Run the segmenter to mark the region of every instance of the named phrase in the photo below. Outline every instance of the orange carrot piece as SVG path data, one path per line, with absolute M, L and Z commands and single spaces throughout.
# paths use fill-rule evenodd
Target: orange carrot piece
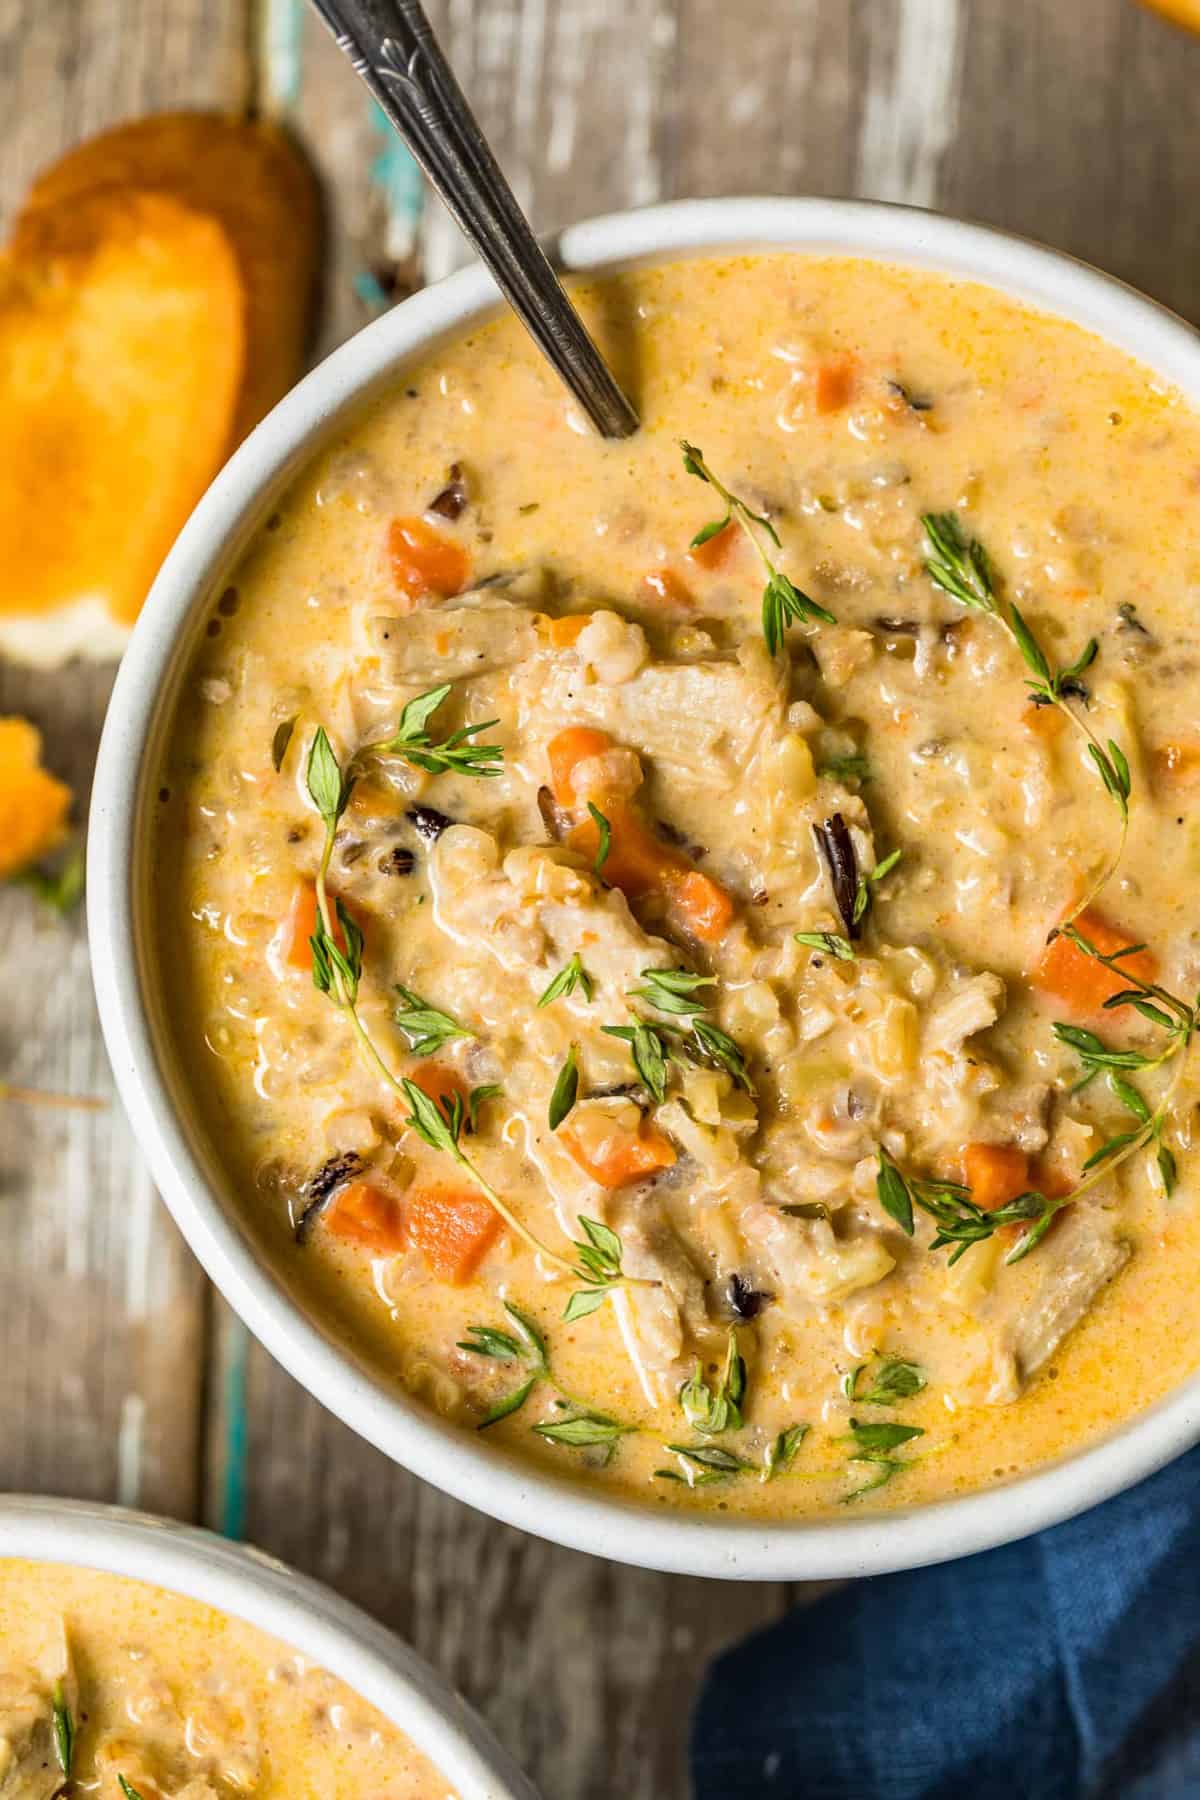
M 1105 1002 L 1128 985 L 1120 973 L 1109 969 L 1076 947 L 1066 936 L 1058 935 L 1045 947 L 1030 973 L 1031 985 L 1065 1004 L 1075 1015 L 1088 1016 L 1101 1012 Z M 1100 913 L 1088 907 L 1074 922 L 1079 932 L 1104 954 L 1111 955 L 1136 941 L 1120 929 L 1111 925 Z M 1157 962 L 1151 951 L 1143 950 L 1122 960 L 1125 972 L 1151 982 L 1157 973 Z
M 1066 721 L 1061 710 L 1054 706 L 1037 706 L 1030 704 L 1021 710 L 1021 722 L 1029 733 L 1047 743 L 1054 742 L 1066 728 Z
M 560 806 L 573 808 L 577 803 L 573 781 L 573 773 L 577 763 L 602 754 L 613 747 L 614 740 L 607 732 L 583 726 L 567 727 L 549 742 L 548 751 L 551 775 L 551 784 L 555 799 Z
M 502 1230 L 502 1220 L 483 1196 L 471 1190 L 432 1185 L 414 1189 L 408 1194 L 407 1223 L 409 1241 L 421 1253 L 431 1273 L 439 1281 L 461 1286 L 471 1279 Z
M 558 649 L 570 648 L 574 645 L 590 621 L 592 615 L 585 613 L 546 619 L 545 626 L 546 637 L 552 647 Z
M 654 1125 L 642 1117 L 638 1130 L 633 1132 L 617 1120 L 612 1121 L 612 1130 L 596 1139 L 590 1134 L 585 1144 L 570 1120 L 559 1129 L 558 1135 L 575 1161 L 595 1180 L 607 1189 L 615 1189 L 643 1178 L 675 1163 L 676 1153 L 668 1138 Z
M 723 529 L 688 551 L 687 560 L 696 567 L 706 571 L 713 571 L 724 567 L 736 549 L 739 536 L 739 527 L 731 520 Z
M 405 1248 L 408 1242 L 402 1208 L 395 1196 L 365 1180 L 356 1180 L 340 1190 L 326 1216 L 327 1229 L 332 1236 L 379 1254 L 395 1254 Z
M 967 1145 L 963 1153 L 963 1177 L 970 1189 L 972 1201 L 985 1211 L 998 1210 L 1030 1187 L 1029 1158 L 1016 1146 L 1000 1146 L 974 1142 Z
M 439 1106 L 444 1100 L 451 1100 L 457 1095 L 465 1105 L 468 1095 L 466 1085 L 456 1071 L 434 1061 L 421 1061 L 405 1073 L 407 1078 Z
M 686 584 L 676 572 L 667 567 L 648 572 L 642 579 L 642 588 L 647 597 L 665 605 L 683 608 L 693 606 L 693 597 Z
M 1200 740 L 1185 740 L 1163 744 L 1152 753 L 1152 770 L 1156 786 L 1165 787 L 1190 787 L 1195 785 L 1200 777 Z
M 427 597 L 446 598 L 461 593 L 469 578 L 470 562 L 466 552 L 459 544 L 418 517 L 397 517 L 389 525 L 387 545 L 394 583 L 414 606 Z
M 848 404 L 853 392 L 857 360 L 849 356 L 844 356 L 819 365 L 815 371 L 813 387 L 815 407 L 818 413 L 827 414 L 841 410 Z
M 316 887 L 311 881 L 300 881 L 296 887 L 277 940 L 281 961 L 287 966 L 310 971 L 312 966 L 311 937 L 316 933 L 318 914 Z M 346 947 L 340 925 L 335 921 L 334 937 L 338 948 L 344 951 Z
M 690 935 L 706 943 L 719 941 L 726 934 L 734 915 L 734 903 L 729 893 L 710 877 L 697 870 L 689 870 L 673 887 L 669 909 L 677 920 Z

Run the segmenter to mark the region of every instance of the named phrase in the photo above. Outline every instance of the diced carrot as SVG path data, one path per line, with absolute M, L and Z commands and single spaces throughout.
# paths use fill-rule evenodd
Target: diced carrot
M 567 727 L 552 739 L 548 746 L 552 791 L 559 806 L 572 807 L 576 805 L 573 777 L 575 766 L 580 762 L 599 755 L 612 748 L 614 741 L 607 732 L 583 726 Z
M 287 966 L 307 971 L 311 971 L 312 959 L 310 940 L 316 931 L 318 914 L 316 887 L 311 881 L 300 881 L 294 890 L 289 908 L 275 940 L 281 962 Z M 346 947 L 340 925 L 335 922 L 334 939 L 339 949 L 344 951 Z
M 465 1103 L 467 1099 L 466 1085 L 456 1071 L 434 1061 L 422 1060 L 406 1072 L 406 1077 L 439 1106 L 445 1100 L 452 1100 L 456 1095 Z
M 667 567 L 648 572 L 642 579 L 642 587 L 647 597 L 666 605 L 677 607 L 689 607 L 694 604 L 693 597 L 685 582 L 675 571 Z
M 1060 708 L 1053 706 L 1038 706 L 1030 704 L 1021 709 L 1021 723 L 1030 734 L 1047 743 L 1052 742 L 1058 738 L 1066 727 L 1066 721 Z
M 1128 985 L 1119 972 L 1111 970 L 1076 947 L 1072 941 L 1060 933 L 1045 947 L 1030 973 L 1032 986 L 1064 1003 L 1077 1016 L 1091 1016 L 1103 1010 L 1104 1002 Z M 1136 941 L 1125 932 L 1109 924 L 1100 913 L 1088 908 L 1073 921 L 1079 932 L 1103 954 L 1111 955 Z M 1125 973 L 1148 981 L 1154 978 L 1158 967 L 1154 955 L 1146 949 L 1121 960 Z
M 585 613 L 546 619 L 545 630 L 547 640 L 553 648 L 563 649 L 572 647 L 590 621 L 591 615 Z
M 1001 1146 L 975 1142 L 967 1145 L 963 1153 L 963 1178 L 970 1190 L 973 1203 L 987 1212 L 997 1210 L 1028 1189 L 1030 1172 L 1028 1156 L 1015 1146 Z
M 649 831 L 636 810 L 625 801 L 617 803 L 606 801 L 600 804 L 610 825 L 610 846 L 601 872 L 608 885 L 620 888 L 629 898 L 637 898 L 666 887 L 670 876 L 688 867 L 683 858 Z M 600 837 L 599 827 L 589 814 L 571 833 L 570 843 L 591 861 L 598 853 Z
M 673 1165 L 676 1160 L 676 1153 L 669 1139 L 643 1116 L 636 1131 L 630 1130 L 624 1122 L 614 1117 L 600 1119 L 601 1129 L 595 1130 L 596 1118 L 571 1118 L 559 1130 L 558 1135 L 576 1162 L 595 1180 L 607 1189 L 616 1189 Z
M 1152 753 L 1152 770 L 1156 785 L 1166 787 L 1190 787 L 1195 785 L 1200 778 L 1200 740 L 1182 740 L 1162 745 Z
M 435 1279 L 460 1286 L 471 1279 L 502 1230 L 502 1220 L 485 1198 L 472 1190 L 432 1185 L 412 1189 L 407 1197 L 407 1226 L 409 1242 L 419 1250 Z
M 727 891 L 711 878 L 698 870 L 689 870 L 673 887 L 669 908 L 690 935 L 706 943 L 719 941 L 728 929 L 734 914 L 734 903 Z
M 394 1254 L 405 1248 L 408 1241 L 402 1208 L 395 1196 L 364 1179 L 350 1183 L 339 1191 L 326 1216 L 326 1226 L 331 1235 L 343 1241 L 353 1243 L 380 1254 Z
M 847 405 L 853 392 L 856 369 L 856 358 L 845 356 L 818 365 L 814 373 L 813 384 L 814 401 L 817 412 L 823 414 L 839 411 Z
M 739 528 L 732 520 L 719 531 L 687 552 L 687 560 L 704 571 L 712 571 L 724 567 L 736 549 L 739 537 Z
M 387 545 L 395 585 L 414 604 L 430 596 L 444 598 L 459 594 L 467 584 L 470 567 L 468 555 L 462 546 L 418 517 L 399 517 L 392 520 L 389 527 Z

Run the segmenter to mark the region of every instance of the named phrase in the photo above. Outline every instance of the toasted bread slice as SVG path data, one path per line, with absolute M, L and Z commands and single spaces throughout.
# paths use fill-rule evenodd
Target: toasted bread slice
M 27 215 L 0 265 L 0 631 L 0 650 L 36 662 L 57 662 L 74 653 L 111 655 L 137 613 L 163 557 L 223 457 L 230 438 L 244 367 L 244 295 L 237 259 L 220 224 L 165 195 L 111 187 Z
M 196 211 L 212 215 L 224 227 L 239 262 L 246 299 L 246 367 L 229 449 L 233 447 L 297 380 L 302 370 L 313 310 L 320 243 L 320 211 L 317 185 L 309 163 L 277 127 L 201 111 L 156 115 L 116 127 L 76 147 L 37 177 L 15 231 L 45 206 L 56 207 L 98 187 L 115 185 L 165 193 Z

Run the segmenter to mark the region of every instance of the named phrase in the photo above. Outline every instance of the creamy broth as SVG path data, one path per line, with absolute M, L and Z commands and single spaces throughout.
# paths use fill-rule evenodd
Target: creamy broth
M 670 264 L 582 287 L 584 312 L 638 400 L 644 428 L 630 443 L 597 442 L 509 318 L 480 327 L 418 366 L 299 479 L 218 600 L 181 703 L 163 770 L 157 854 L 161 954 L 178 1045 L 243 1209 L 270 1256 L 357 1349 L 414 1395 L 491 1444 L 647 1503 L 779 1515 L 919 1502 L 994 1483 L 1080 1446 L 1165 1393 L 1200 1362 L 1193 1079 L 1183 1046 L 1149 1016 L 1099 1007 L 1119 975 L 1052 931 L 1102 881 L 1084 925 L 1104 955 L 1146 941 L 1126 968 L 1189 1001 L 1200 977 L 1191 901 L 1200 855 L 1195 809 L 1200 422 L 1151 372 L 1076 328 L 965 282 L 860 262 L 766 255 Z M 312 981 L 313 886 L 326 836 L 307 784 L 318 725 L 358 784 L 336 823 L 327 883 L 365 935 L 356 1016 L 385 1069 L 357 1042 L 352 1017 Z M 543 1254 L 497 1217 L 452 1150 L 423 1142 L 388 1076 L 477 1100 L 457 1147 Z M 419 728 L 434 746 L 472 725 L 484 775 L 420 768 L 396 740 L 405 705 L 445 683 L 450 692 Z M 991 559 L 958 562 L 1000 611 L 969 606 L 931 578 L 924 515 L 951 512 Z M 1007 607 L 1015 601 L 1055 672 L 1081 660 L 1058 707 L 1034 705 Z M 763 644 L 763 554 L 814 604 Z M 1053 1029 L 1057 1021 L 1134 1057 L 1114 1086 Z M 1136 1132 L 1179 1074 L 1161 1137 L 1085 1170 L 1110 1138 Z M 683 467 L 680 438 L 748 510 L 694 550 L 692 538 L 726 514 L 720 494 Z M 1113 785 L 1129 767 L 1129 838 L 1114 875 L 1121 807 L 1094 764 L 1079 721 L 1094 735 Z M 936 1209 L 976 1236 L 957 1259 L 933 1245 Z
M 73 1737 L 70 1792 L 106 1800 L 129 1800 L 121 1778 L 141 1800 L 228 1800 L 241 1795 L 274 1800 L 456 1800 L 448 1783 L 396 1728 L 345 1686 L 304 1658 L 247 1625 L 200 1603 L 141 1583 L 83 1569 L 0 1558 L 0 1795 L 12 1800 L 46 1800 L 62 1791 L 62 1725 Z

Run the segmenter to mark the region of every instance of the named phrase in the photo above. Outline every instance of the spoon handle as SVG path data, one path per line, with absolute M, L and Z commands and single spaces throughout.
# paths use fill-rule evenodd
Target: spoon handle
M 553 367 L 602 435 L 613 438 L 631 436 L 639 427 L 638 415 L 614 379 L 522 213 L 435 38 L 419 0 L 314 0 L 314 4 L 362 79 L 407 143 L 438 193 Z

